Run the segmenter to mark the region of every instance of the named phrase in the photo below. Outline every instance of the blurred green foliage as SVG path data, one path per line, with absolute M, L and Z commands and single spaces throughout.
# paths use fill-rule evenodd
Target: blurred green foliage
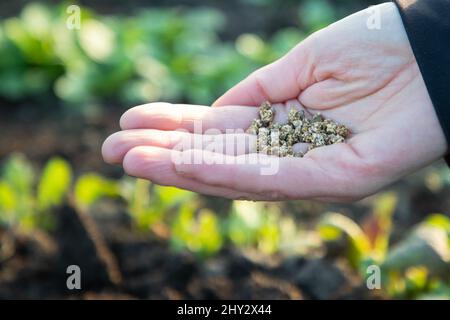
M 360 226 L 348 217 L 338 213 L 331 213 L 324 216 L 318 227 L 319 232 L 326 243 L 340 241 L 344 236 L 347 243 L 347 258 L 351 266 L 359 272 L 363 279 L 371 275 L 367 273 L 368 266 L 373 265 L 380 266 L 382 274 L 383 289 L 391 296 L 402 298 L 424 298 L 430 296 L 448 299 L 450 287 L 441 279 L 446 279 L 450 271 L 450 220 L 447 216 L 440 214 L 431 215 L 418 225 L 405 237 L 393 247 L 389 248 L 389 243 L 393 215 L 397 201 L 397 196 L 391 192 L 378 195 L 374 202 L 373 214 L 366 220 L 364 225 Z
M 70 166 L 66 161 L 59 158 L 54 158 L 49 161 L 44 169 L 37 188 L 37 207 L 39 211 L 45 211 L 49 210 L 53 207 L 58 205 L 62 202 L 70 187 L 72 176 L 72 170 Z
M 348 248 L 347 257 L 351 265 L 356 269 L 360 269 L 365 273 L 367 261 L 380 264 L 383 261 L 387 253 L 392 221 L 392 217 L 394 213 L 397 201 L 397 196 L 392 193 L 385 193 L 378 196 L 374 203 L 373 213 L 368 221 L 367 220 L 363 229 L 349 218 L 339 213 L 330 213 L 325 215 L 319 223 L 319 232 L 325 241 L 335 241 L 344 236 L 348 239 Z
M 4 163 L 0 181 L 0 223 L 27 230 L 35 228 L 51 230 L 54 222 L 54 210 L 68 201 L 78 209 L 88 211 L 99 201 L 106 198 L 117 198 L 124 202 L 137 231 L 153 232 L 156 236 L 168 238 L 174 250 L 189 250 L 201 257 L 207 257 L 216 253 L 228 244 L 244 249 L 257 250 L 263 254 L 286 253 L 307 254 L 335 243 L 345 243 L 345 258 L 360 276 L 363 282 L 369 276 L 367 267 L 371 265 L 380 266 L 384 291 L 391 296 L 403 298 L 449 298 L 450 288 L 448 276 L 450 269 L 450 218 L 441 214 L 431 214 L 394 245 L 390 245 L 393 215 L 398 204 L 398 194 L 391 192 L 381 193 L 372 200 L 372 213 L 359 224 L 341 213 L 326 213 L 319 222 L 316 233 L 298 227 L 289 215 L 283 215 L 279 205 L 271 203 L 240 201 L 234 201 L 227 215 L 221 216 L 216 213 L 214 208 L 207 208 L 202 204 L 201 197 L 191 192 L 171 187 L 157 186 L 148 181 L 126 177 L 118 180 L 108 179 L 94 173 L 83 174 L 73 181 L 71 166 L 61 158 L 50 159 L 45 166 L 39 179 L 35 179 L 36 171 L 22 154 L 14 154 Z M 443 181 L 447 181 L 444 174 Z
M 272 206 L 267 207 L 264 203 L 260 203 L 241 201 L 235 201 L 232 210 L 231 214 L 227 223 L 227 230 L 232 243 L 240 247 L 244 247 L 255 246 L 263 252 L 270 254 L 278 251 L 281 244 L 281 231 L 279 223 L 280 217 L 279 213 L 276 207 Z
M 268 63 L 283 54 L 304 37 L 298 30 L 292 28 L 280 31 L 267 41 L 254 34 L 245 34 L 237 38 L 236 44 L 220 42 L 218 34 L 226 25 L 225 17 L 221 12 L 208 8 L 178 10 L 172 9 L 145 9 L 130 17 L 112 16 L 101 16 L 86 8 L 82 9 L 80 30 L 70 30 L 66 24 L 68 16 L 63 5 L 51 7 L 33 3 L 26 6 L 18 17 L 5 19 L 0 25 L 0 96 L 10 100 L 18 100 L 30 97 L 40 98 L 53 94 L 67 105 L 76 106 L 82 109 L 96 103 L 111 101 L 127 105 L 158 100 L 177 101 L 188 101 L 192 103 L 209 104 L 227 89 L 258 67 Z
M 119 183 L 111 179 L 105 178 L 95 173 L 88 173 L 83 175 L 78 178 L 74 188 L 74 198 L 75 202 L 80 208 L 84 209 L 90 206 L 100 199 L 104 197 L 116 197 L 120 195 L 120 188 Z
M 190 205 L 181 206 L 178 214 L 172 223 L 171 229 L 172 239 L 172 244 L 178 249 L 187 248 L 192 251 L 197 253 L 202 256 L 209 255 L 218 251 L 222 247 L 223 241 L 223 235 L 220 229 L 220 221 L 215 213 L 207 209 L 198 209 L 196 210 Z
M 31 164 L 22 154 L 13 154 L 4 165 L 0 181 L 0 223 L 20 227 L 18 228 L 30 229 L 38 227 L 46 229 L 53 227 L 53 216 L 49 214 L 53 207 L 61 205 L 64 201 L 71 184 L 72 174 L 72 169 L 65 161 L 59 158 L 51 159 L 46 165 L 41 176 L 36 183 L 36 174 Z

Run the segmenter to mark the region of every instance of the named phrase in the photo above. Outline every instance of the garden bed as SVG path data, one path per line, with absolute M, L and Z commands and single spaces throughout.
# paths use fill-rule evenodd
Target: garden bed
M 287 257 L 276 255 L 269 257 L 255 251 L 242 251 L 229 248 L 204 261 L 189 253 L 176 253 L 171 250 L 167 242 L 151 234 L 135 234 L 126 215 L 119 213 L 103 212 L 101 222 L 89 218 L 88 224 L 73 208 L 63 207 L 57 212 L 58 228 L 50 234 L 36 231 L 30 234 L 17 233 L 12 230 L 0 229 L 0 237 L 11 249 L 11 255 L 0 262 L 0 299 L 184 299 L 339 299 L 358 299 L 379 298 L 377 294 L 364 288 L 352 272 L 345 268 L 345 264 L 323 258 Z M 82 271 L 82 289 L 73 291 L 66 289 L 66 267 L 74 264 L 79 265 Z

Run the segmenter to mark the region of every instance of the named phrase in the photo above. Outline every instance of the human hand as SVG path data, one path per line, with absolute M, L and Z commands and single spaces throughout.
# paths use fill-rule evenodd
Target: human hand
M 232 198 L 262 200 L 309 199 L 332 201 L 354 201 L 374 193 L 402 177 L 421 168 L 443 156 L 446 150 L 446 142 L 410 46 L 397 9 L 393 3 L 385 3 L 369 11 L 363 10 L 313 34 L 281 59 L 255 72 L 220 98 L 213 107 L 171 105 L 158 103 L 136 107 L 126 112 L 121 119 L 121 131 L 108 138 L 103 147 L 105 161 L 112 163 L 122 163 L 126 172 L 131 175 L 151 180 L 158 184 L 172 185 L 202 193 Z M 293 105 L 310 113 L 320 112 L 326 117 L 346 125 L 351 129 L 352 135 L 346 142 L 310 150 L 303 158 L 277 158 L 279 171 L 274 175 L 261 175 L 261 163 L 239 162 L 242 158 L 250 159 L 254 155 L 251 147 L 224 156 L 225 164 L 212 161 L 218 154 L 204 149 L 213 135 L 192 134 L 195 120 L 202 120 L 203 131 L 214 127 L 222 132 L 212 138 L 219 144 L 226 140 L 225 129 L 246 129 L 257 115 L 258 110 L 249 106 L 258 106 L 264 99 L 275 103 L 278 121 L 286 119 L 288 108 Z M 201 154 L 202 159 L 210 160 L 195 164 L 173 163 L 173 152 L 190 156 Z M 366 22 L 372 10 L 379 10 L 382 28 L 370 30 Z M 185 137 L 193 141 L 199 141 L 191 151 L 172 151 L 174 146 Z M 249 141 L 250 147 L 256 138 L 243 133 L 234 133 L 235 137 Z M 175 131 L 180 128 L 192 133 Z

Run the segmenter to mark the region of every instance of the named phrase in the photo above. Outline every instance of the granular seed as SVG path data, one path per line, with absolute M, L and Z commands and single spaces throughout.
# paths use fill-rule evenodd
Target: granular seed
M 257 135 L 257 152 L 280 157 L 292 156 L 297 157 L 303 157 L 303 153 L 293 151 L 293 145 L 297 143 L 310 143 L 308 151 L 315 148 L 342 142 L 349 136 L 350 130 L 345 126 L 325 118 L 319 113 L 314 114 L 311 118 L 307 118 L 303 110 L 299 111 L 293 107 L 289 110 L 287 123 L 283 124 L 273 122 L 275 111 L 269 101 L 265 101 L 260 105 L 259 112 L 259 118 L 254 120 L 246 132 Z

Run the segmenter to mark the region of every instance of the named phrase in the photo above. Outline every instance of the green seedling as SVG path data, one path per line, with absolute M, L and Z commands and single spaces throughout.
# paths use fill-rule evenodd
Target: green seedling
M 446 284 L 439 280 L 445 280 L 449 281 L 448 275 L 450 272 L 450 219 L 444 215 L 438 214 L 431 215 L 418 225 L 403 239 L 392 248 L 381 265 L 384 272 L 389 276 L 390 282 L 386 285 L 390 295 L 410 298 L 414 298 L 442 290 Z
M 149 230 L 155 223 L 162 222 L 166 216 L 177 211 L 182 206 L 195 200 L 193 193 L 172 187 L 161 187 L 153 184 L 147 180 L 137 179 L 124 179 L 121 191 L 122 196 L 126 199 L 128 206 L 128 210 L 133 219 L 140 230 Z
M 367 276 L 367 266 L 376 265 L 380 267 L 382 274 L 382 288 L 388 295 L 403 298 L 415 298 L 435 294 L 445 295 L 445 281 L 450 270 L 450 221 L 448 217 L 440 214 L 431 215 L 424 221 L 415 227 L 411 233 L 394 246 L 389 247 L 389 239 L 391 231 L 392 218 L 397 200 L 395 195 L 391 193 L 381 194 L 375 201 L 373 213 L 362 227 L 349 218 L 337 213 L 326 214 L 319 225 L 319 232 L 324 242 L 335 242 L 344 237 L 347 242 L 347 249 L 346 256 L 350 265 L 359 272 L 363 278 Z
M 110 179 L 105 178 L 95 173 L 88 173 L 79 177 L 75 184 L 74 189 L 74 194 L 75 204 L 80 207 L 84 209 L 88 208 L 101 198 L 114 197 L 120 197 L 120 185 L 117 181 Z
M 234 201 L 231 213 L 229 217 L 225 222 L 227 229 L 227 235 L 231 242 L 240 247 L 255 247 L 268 254 L 274 253 L 279 250 L 281 239 L 281 232 L 280 225 L 276 222 L 279 218 L 279 214 L 274 210 L 263 203 L 259 203 L 244 201 Z
M 38 227 L 46 229 L 53 227 L 53 222 L 49 213 L 52 208 L 59 206 L 64 202 L 70 187 L 72 176 L 72 172 L 69 164 L 64 160 L 60 158 L 54 158 L 48 161 L 37 183 L 37 188 L 35 184 L 35 173 L 31 165 L 22 154 L 13 154 L 5 164 L 2 170 L 2 175 L 0 181 L 0 222 L 21 228 L 30 229 Z
M 374 205 L 373 212 L 362 228 L 349 218 L 338 213 L 330 213 L 325 215 L 318 225 L 319 234 L 321 235 L 325 242 L 331 242 L 336 241 L 343 237 L 347 238 L 348 244 L 347 258 L 350 264 L 354 269 L 364 272 L 367 262 L 372 262 L 379 263 L 383 261 L 388 251 L 388 245 L 392 222 L 392 217 L 394 213 L 397 201 L 396 195 L 392 193 L 384 193 L 377 197 Z
M 201 209 L 196 216 L 196 209 L 190 205 L 186 205 L 181 208 L 172 225 L 171 231 L 172 233 L 171 242 L 175 249 L 179 250 L 186 247 L 190 250 L 196 253 L 201 257 L 209 256 L 217 252 L 222 246 L 224 239 L 219 220 L 215 213 L 207 209 Z

